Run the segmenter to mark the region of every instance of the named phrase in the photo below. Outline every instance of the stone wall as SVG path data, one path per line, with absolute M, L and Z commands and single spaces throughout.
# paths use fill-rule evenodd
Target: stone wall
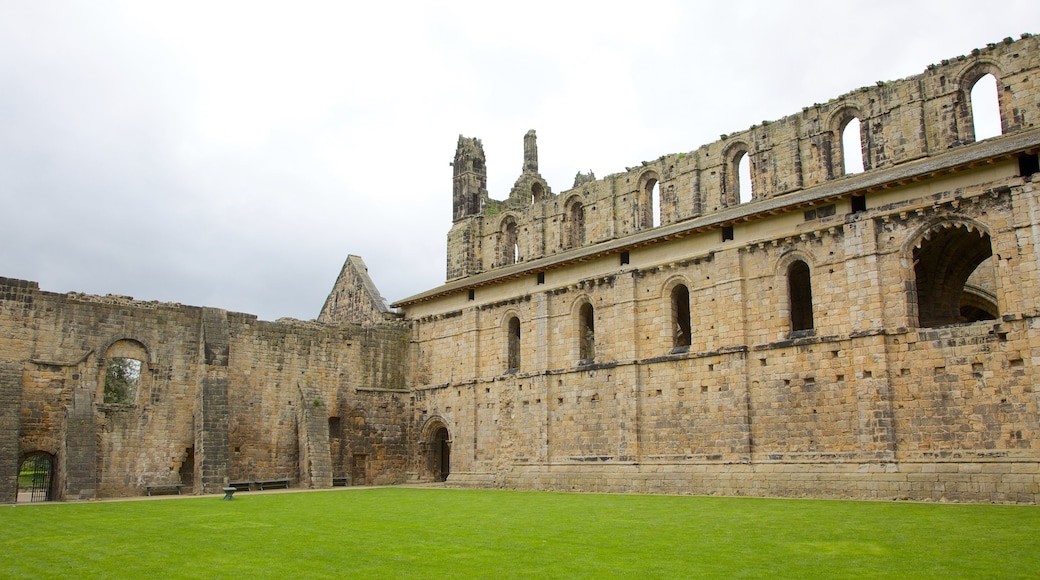
M 290 479 L 292 486 L 327 487 L 332 484 L 334 462 L 328 433 L 330 410 L 356 406 L 377 417 L 374 425 L 354 424 L 339 443 L 342 453 L 371 455 L 376 465 L 370 481 L 401 481 L 414 469 L 405 436 L 407 419 L 399 403 L 366 410 L 385 393 L 398 400 L 407 385 L 407 326 L 390 324 L 375 327 L 295 321 L 263 322 L 252 316 L 215 309 L 137 301 L 125 297 L 49 294 L 30 282 L 0 278 L 0 363 L 3 395 L 20 401 L 3 409 L 19 414 L 16 422 L 6 419 L 0 424 L 0 445 L 17 444 L 3 453 L 4 501 L 13 501 L 13 477 L 22 458 L 41 451 L 55 457 L 54 499 L 80 499 L 143 494 L 146 485 L 181 483 L 197 493 L 218 491 L 227 481 Z M 106 402 L 104 391 L 106 359 L 131 355 L 145 360 L 132 401 Z
M 1026 35 L 929 68 L 922 75 L 858 90 L 683 154 L 669 155 L 597 181 L 577 179 L 575 189 L 556 195 L 542 188 L 543 199 L 514 190 L 500 203 L 479 190 L 478 203 L 457 208 L 448 243 L 449 283 L 396 303 L 413 325 L 413 424 L 443 423 L 450 431 L 453 484 L 566 490 L 1032 502 L 1040 500 L 1040 426 L 1034 367 L 1040 356 L 1040 245 L 1039 133 L 1038 39 Z M 998 79 L 1003 136 L 974 144 L 969 96 L 974 81 L 988 72 Z M 851 118 L 860 119 L 865 173 L 844 176 L 840 132 Z M 750 155 L 754 196 L 743 204 L 736 189 L 736 162 Z M 460 137 L 460 152 L 481 162 L 463 166 L 462 176 L 479 183 L 484 157 Z M 651 225 L 650 196 L 657 182 L 662 225 Z

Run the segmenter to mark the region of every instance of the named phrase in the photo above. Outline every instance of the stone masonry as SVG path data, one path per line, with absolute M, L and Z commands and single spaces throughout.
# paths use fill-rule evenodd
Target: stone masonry
M 487 162 L 480 139 L 459 137 L 454 162 L 446 284 L 387 306 L 358 256 L 349 256 L 317 320 L 258 321 L 254 316 L 208 308 L 40 290 L 35 282 L 0 278 L 0 502 L 15 502 L 20 464 L 39 453 L 53 460 L 52 500 L 141 495 L 148 485 L 179 484 L 195 493 L 214 492 L 227 483 L 287 479 L 294 488 L 440 480 L 452 485 L 588 491 L 1019 502 L 1040 501 L 1040 414 L 1035 386 L 1040 353 L 1040 39 L 1025 34 L 931 66 L 918 76 L 869 86 L 682 153 L 668 154 L 602 178 L 579 173 L 571 189 L 555 194 L 539 173 L 536 133 L 524 135 L 521 174 L 502 202 L 487 191 Z M 984 74 L 996 78 L 1002 136 L 976 141 L 970 90 Z M 107 364 L 130 359 L 141 366 L 130 400 L 113 399 L 105 390 Z M 859 120 L 860 151 L 843 151 L 842 136 L 853 119 Z M 860 155 L 866 171 L 846 174 L 846 159 Z M 740 161 L 750 161 L 751 181 L 740 181 Z

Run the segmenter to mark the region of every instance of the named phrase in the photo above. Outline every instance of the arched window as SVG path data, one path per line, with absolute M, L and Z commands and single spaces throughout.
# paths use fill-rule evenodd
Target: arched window
M 135 401 L 137 389 L 141 374 L 142 361 L 135 359 L 119 357 L 107 358 L 104 391 L 104 403 L 130 404 Z
M 532 199 L 532 204 L 538 203 L 542 201 L 544 196 L 544 189 L 540 182 L 536 182 L 531 185 Z
M 921 236 L 919 244 L 913 251 L 917 318 L 920 327 L 931 327 L 999 318 L 999 313 L 996 300 L 996 279 L 993 267 L 991 240 L 989 234 L 968 224 L 937 224 Z
M 519 262 L 518 233 L 518 228 L 514 219 L 510 216 L 503 220 L 501 227 L 500 239 L 501 237 L 500 261 L 502 265 L 510 265 Z
M 507 342 L 507 370 L 514 371 L 520 369 L 521 353 L 521 335 L 520 322 L 518 317 L 514 316 L 509 318 L 507 326 L 508 341 Z
M 790 323 L 792 331 L 805 331 L 814 329 L 810 271 L 808 265 L 803 261 L 797 260 L 790 264 L 787 270 L 788 289 L 790 312 Z
M 750 155 L 743 151 L 739 156 L 737 162 L 737 200 L 741 203 L 747 203 L 753 199 L 753 191 Z
M 581 247 L 585 242 L 585 211 L 582 202 L 577 198 L 572 198 L 568 203 L 566 211 L 567 217 L 567 226 L 564 238 L 565 247 L 570 248 Z
M 999 105 L 999 96 L 997 78 L 992 74 L 985 74 L 974 83 L 970 91 L 971 112 L 975 139 L 977 141 L 992 137 L 1002 135 L 1002 129 Z
M 113 404 L 135 404 L 144 376 L 144 361 L 148 360 L 147 351 L 142 344 L 134 340 L 125 339 L 114 342 L 107 350 L 102 363 L 100 382 L 102 389 L 101 397 L 104 403 Z
M 852 117 L 845 125 L 842 131 L 842 150 L 844 174 L 850 174 L 859 173 L 864 171 L 864 158 L 861 135 L 861 123 L 858 117 Z
M 671 294 L 671 302 L 673 337 L 673 348 L 688 347 L 691 343 L 691 332 L 690 299 L 689 290 L 685 285 L 679 284 L 672 289 Z
M 661 222 L 661 207 L 659 177 L 655 171 L 649 170 L 641 174 L 637 183 L 634 223 L 636 229 L 641 230 L 659 226 Z
M 595 356 L 595 330 L 594 311 L 592 305 L 587 302 L 580 307 L 579 314 L 579 357 L 582 361 L 586 361 L 590 362 Z

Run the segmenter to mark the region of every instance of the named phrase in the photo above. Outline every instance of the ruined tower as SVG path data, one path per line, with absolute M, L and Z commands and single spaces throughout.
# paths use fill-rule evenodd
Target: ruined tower
M 486 187 L 487 178 L 485 157 L 481 141 L 474 138 L 467 138 L 460 135 L 458 141 L 455 157 L 452 163 L 453 169 L 453 222 L 457 222 L 468 216 L 479 214 L 486 202 L 488 196 Z

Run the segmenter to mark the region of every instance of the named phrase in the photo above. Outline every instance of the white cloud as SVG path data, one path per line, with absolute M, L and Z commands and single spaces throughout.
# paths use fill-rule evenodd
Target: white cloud
M 16 3 L 5 6 L 0 28 L 0 201 L 0 226 L 18 244 L 0 253 L 0 275 L 38 280 L 46 290 L 123 294 L 254 312 L 263 318 L 316 316 L 347 253 L 362 254 L 383 294 L 394 301 L 443 281 L 445 236 L 450 225 L 451 161 L 458 134 L 482 138 L 488 158 L 491 196 L 504 198 L 521 170 L 523 134 L 538 130 L 541 171 L 557 194 L 570 187 L 575 171 L 592 169 L 601 177 L 666 153 L 689 150 L 763 120 L 780 117 L 874 81 L 917 74 L 929 64 L 1018 33 L 1003 15 L 1017 13 L 1016 22 L 1040 22 L 1035 2 L 1010 2 L 997 11 L 980 11 L 974 3 L 855 2 L 747 2 L 709 5 L 678 2 L 527 2 L 523 3 L 153 2 Z

